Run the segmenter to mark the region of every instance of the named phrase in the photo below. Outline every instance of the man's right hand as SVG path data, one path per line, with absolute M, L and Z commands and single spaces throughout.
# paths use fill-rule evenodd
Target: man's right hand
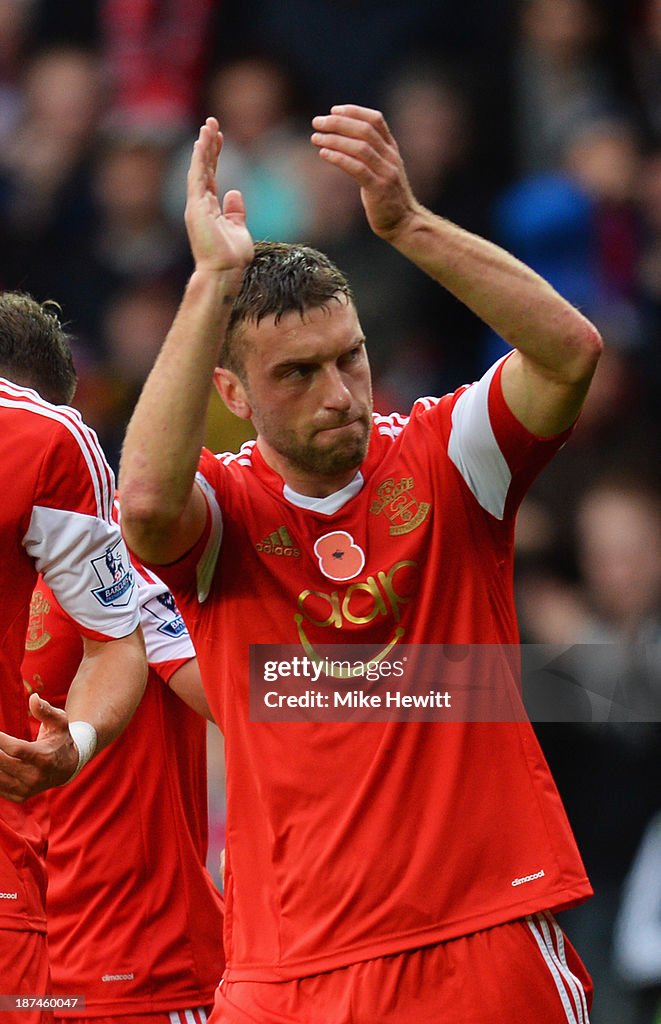
M 241 193 L 237 190 L 228 191 L 221 204 L 218 196 L 216 175 L 217 163 L 222 147 L 222 137 L 217 120 L 210 116 L 201 128 L 194 146 L 187 182 L 187 200 L 185 212 L 185 221 L 192 253 L 197 271 L 224 272 L 229 271 L 242 271 L 253 259 L 253 241 L 246 224 L 245 206 Z
M 0 732 L 0 796 L 18 804 L 53 786 L 61 785 L 70 779 L 78 764 L 78 752 L 68 727 L 68 718 L 66 712 L 51 705 L 33 692 L 30 698 L 30 708 L 33 714 L 41 723 L 39 734 L 36 740 L 28 741 Z

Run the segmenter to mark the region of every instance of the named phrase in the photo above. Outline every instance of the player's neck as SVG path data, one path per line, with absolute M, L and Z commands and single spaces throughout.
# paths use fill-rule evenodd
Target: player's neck
M 288 459 L 277 452 L 259 437 L 257 444 L 265 463 L 282 478 L 285 485 L 298 495 L 314 498 L 324 498 L 341 490 L 354 480 L 361 467 L 351 467 L 340 473 L 331 475 L 311 472 L 292 464 Z

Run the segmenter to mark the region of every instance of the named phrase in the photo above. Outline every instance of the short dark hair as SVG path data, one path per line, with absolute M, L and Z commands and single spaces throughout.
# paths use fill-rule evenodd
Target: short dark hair
M 240 292 L 234 302 L 228 326 L 221 347 L 220 364 L 242 377 L 244 373 L 243 352 L 239 343 L 240 328 L 246 323 L 258 325 L 263 318 L 273 315 L 277 324 L 285 313 L 296 311 L 302 316 L 306 310 L 328 306 L 331 301 L 341 301 L 339 296 L 345 296 L 348 302 L 353 302 L 353 295 L 346 277 L 325 254 L 305 245 L 263 241 L 256 243 L 253 261 L 246 267 Z
M 55 404 L 69 404 L 76 390 L 77 378 L 72 356 L 69 336 L 65 331 L 60 320 L 60 307 L 51 300 L 40 303 L 27 293 L 17 292 L 0 293 L 0 374 L 20 385 L 34 389 L 46 400 Z

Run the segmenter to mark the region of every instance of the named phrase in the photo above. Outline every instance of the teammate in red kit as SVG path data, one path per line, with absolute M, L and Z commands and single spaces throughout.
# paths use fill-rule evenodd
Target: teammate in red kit
M 587 1022 L 590 984 L 584 968 L 555 922 L 553 911 L 585 899 L 592 893 L 557 793 L 529 722 L 277 722 L 249 721 L 249 644 L 286 644 L 315 660 L 326 644 L 370 644 L 384 657 L 403 645 L 518 643 L 512 585 L 514 517 L 527 485 L 565 441 L 585 397 L 602 345 L 596 329 L 535 273 L 499 248 L 428 212 L 413 198 L 395 140 L 379 112 L 348 104 L 314 119 L 312 141 L 323 158 L 356 178 L 371 229 L 450 291 L 515 349 L 478 382 L 439 399 L 420 399 L 407 417 L 374 415 L 365 342 L 348 283 L 324 255 L 302 246 L 252 242 L 240 192 L 230 191 L 219 204 L 214 173 L 222 142 L 215 119 L 208 119 L 195 145 L 189 176 L 186 221 L 196 265 L 181 306 L 128 427 L 120 474 L 125 536 L 141 558 L 161 567 L 192 633 L 211 710 L 225 733 L 227 766 L 226 971 L 217 994 L 213 1022 L 381 1024 Z M 200 454 L 211 378 L 231 411 L 253 421 L 258 436 L 236 455 Z
M 190 638 L 170 592 L 157 577 L 135 565 L 149 671 L 145 694 L 132 720 L 119 739 L 97 757 L 84 775 L 69 786 L 46 793 L 48 825 L 48 942 L 54 993 L 84 996 L 84 1007 L 62 1004 L 55 1010 L 55 1019 L 140 1024 L 205 1024 L 224 965 L 222 938 L 222 900 L 206 868 L 207 838 L 206 721 L 176 695 L 190 699 L 200 689 L 199 672 Z M 41 579 L 33 595 L 23 668 L 25 683 L 56 705 L 63 703 L 81 655 L 80 635 Z
M 4 1020 L 26 1023 L 52 1019 L 34 1006 L 12 1012 L 11 997 L 22 994 L 38 998 L 49 994 L 44 897 L 43 836 L 33 802 L 23 803 L 27 798 L 70 779 L 97 750 L 102 750 L 125 727 L 145 688 L 146 666 L 134 580 L 124 542 L 111 514 L 115 482 L 93 432 L 86 427 L 77 412 L 60 403 L 71 401 L 76 381 L 68 341 L 55 313 L 24 294 L 7 293 L 0 295 L 0 487 L 3 496 L 0 511 L 0 682 L 0 955 Z M 52 708 L 36 694 L 30 696 L 29 709 L 40 724 L 37 739 L 31 742 L 27 695 L 20 675 L 31 595 L 40 571 L 83 635 L 84 657 L 68 696 L 66 712 Z

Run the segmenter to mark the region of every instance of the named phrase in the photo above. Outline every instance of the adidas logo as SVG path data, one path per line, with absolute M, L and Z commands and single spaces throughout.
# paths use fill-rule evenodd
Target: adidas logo
M 293 557 L 300 557 L 300 550 L 294 546 L 291 538 L 286 527 L 282 526 L 261 541 L 256 544 L 256 550 L 265 554 L 269 554 Z

